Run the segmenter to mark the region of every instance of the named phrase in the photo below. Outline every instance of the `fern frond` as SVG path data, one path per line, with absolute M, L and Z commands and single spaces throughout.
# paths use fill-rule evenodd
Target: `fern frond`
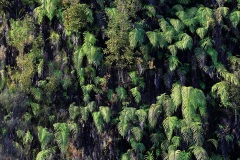
M 214 146 L 216 149 L 217 151 L 218 145 L 218 141 L 215 139 L 208 139 L 207 142 L 211 142 Z
M 208 155 L 205 149 L 199 146 L 192 146 L 194 147 L 190 147 L 190 148 L 192 151 L 194 155 L 197 160 L 206 160 L 208 157 Z
M 233 11 L 231 14 L 230 12 L 230 17 L 229 18 L 231 21 L 234 28 L 236 28 L 240 21 L 240 11 L 236 10 L 237 11 Z
M 40 151 L 37 155 L 36 158 L 36 160 L 40 160 L 53 159 L 53 156 L 56 150 L 56 148 L 54 147 L 52 148 L 48 148 L 50 149 Z
M 95 101 L 92 101 L 88 103 L 86 107 L 87 107 L 89 112 L 91 112 L 91 113 L 95 111 L 97 105 Z
M 69 108 L 69 115 L 72 120 L 74 120 L 79 114 L 80 116 L 80 107 L 76 106 L 73 105 L 75 104 L 71 104 Z
M 159 25 L 162 31 L 165 32 L 168 30 L 168 26 L 170 26 L 170 24 L 163 18 L 161 18 L 158 20 L 159 24 Z
M 175 56 L 177 53 L 177 49 L 176 45 L 170 45 L 168 46 L 168 50 L 169 50 L 171 54 Z
M 47 145 L 49 144 L 53 137 L 53 133 L 50 132 L 46 129 L 48 128 L 44 128 L 41 126 L 39 126 L 37 127 L 38 131 L 38 138 L 41 144 L 41 148 L 42 150 L 46 150 L 47 149 Z
M 144 160 L 154 160 L 154 157 L 153 152 L 151 152 L 147 151 L 147 153 L 144 157 Z
M 141 141 L 143 134 L 142 135 L 142 130 L 138 127 L 134 127 L 131 129 L 133 136 L 134 134 L 134 138 L 137 140 L 135 141 Z
M 184 28 L 184 26 L 182 22 L 178 19 L 170 19 L 170 22 L 171 24 L 177 32 L 179 32 L 183 30 Z
M 178 83 L 174 83 L 172 89 L 171 97 L 175 106 L 176 109 L 182 102 L 182 96 L 181 85 Z
M 88 107 L 80 107 L 81 118 L 86 122 L 88 120 L 89 114 L 90 111 L 89 111 Z
M 184 118 L 186 118 L 187 122 L 191 122 L 193 117 L 194 117 L 195 113 L 195 109 L 192 105 L 191 100 L 195 101 L 193 100 L 196 100 L 191 98 L 196 98 L 192 96 L 193 90 L 193 88 L 191 87 L 182 87 L 182 113 Z
M 223 81 L 218 83 L 217 83 L 212 86 L 212 92 L 220 97 L 221 103 L 224 105 L 222 106 L 228 107 L 230 105 L 229 100 L 228 86 L 227 82 Z
M 167 137 L 169 141 L 171 140 L 173 133 L 174 130 L 177 126 L 178 122 L 178 118 L 174 116 L 172 117 L 166 117 L 168 118 L 164 119 L 163 124 L 164 130 Z
M 149 31 L 147 32 L 146 33 L 148 38 L 153 47 L 157 48 L 159 45 L 160 39 L 162 39 L 162 38 L 159 32 L 157 31 Z
M 139 103 L 141 100 L 141 94 L 138 90 L 138 87 L 134 87 L 136 88 L 133 88 L 130 90 L 134 98 L 136 103 Z
M 118 87 L 117 89 L 116 87 L 116 92 L 118 96 L 119 99 L 121 100 L 125 100 L 127 98 L 127 94 L 126 90 L 122 87 Z
M 178 66 L 180 63 L 180 62 L 177 57 L 178 56 L 171 55 L 167 57 L 169 58 L 168 59 L 169 67 L 170 71 L 174 71 Z
M 193 45 L 193 42 L 192 37 L 185 33 L 181 34 L 179 36 L 179 41 L 174 44 L 180 49 L 183 50 L 187 49 L 191 50 Z
M 59 149 L 60 149 L 62 154 L 63 154 L 67 151 L 70 135 L 70 130 L 67 123 L 57 123 L 53 124 L 53 126 L 55 131 L 54 136 L 55 134 L 55 139 L 58 145 Z
M 202 39 L 204 38 L 208 30 L 204 27 L 201 27 L 197 29 L 196 32 L 198 36 Z
M 102 132 L 104 123 L 103 122 L 103 117 L 101 113 L 102 112 L 93 112 L 92 114 L 94 122 L 95 125 L 98 131 L 98 133 L 101 133 Z
M 31 134 L 29 130 L 28 130 L 24 137 L 23 138 L 23 144 L 28 145 L 30 145 L 33 140 L 33 136 Z
M 111 119 L 110 120 L 111 116 L 111 111 L 109 107 L 100 106 L 99 109 L 104 121 L 107 123 L 109 123 Z
M 125 137 L 125 136 L 127 133 L 129 129 L 129 124 L 125 122 L 121 121 L 120 121 L 117 126 L 119 134 L 123 137 Z
M 147 112 L 146 111 L 142 109 L 138 109 L 136 112 L 136 114 L 140 123 L 144 124 L 145 121 L 147 117 Z
M 148 120 L 151 128 L 154 128 L 155 127 L 160 114 L 162 111 L 162 106 L 160 105 L 154 104 L 153 103 L 150 107 L 148 114 Z
M 206 49 L 214 47 L 213 46 L 213 42 L 211 38 L 209 37 L 205 37 L 207 38 L 202 39 L 200 42 L 201 47 L 206 50 Z
M 137 28 L 133 29 L 129 34 L 129 37 L 130 47 L 135 48 L 137 45 L 141 45 L 142 44 L 144 40 L 144 36 L 145 32 L 143 29 L 138 29 Z

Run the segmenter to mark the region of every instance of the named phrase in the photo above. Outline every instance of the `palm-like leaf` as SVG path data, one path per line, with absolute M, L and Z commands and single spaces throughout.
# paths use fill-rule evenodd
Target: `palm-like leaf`
M 96 126 L 99 133 L 101 133 L 102 132 L 104 123 L 103 122 L 103 115 L 102 117 L 101 112 L 93 112 L 92 114 L 95 126 Z
M 177 57 L 178 56 L 172 55 L 171 54 L 168 58 L 169 66 L 170 71 L 173 71 L 177 68 L 180 63 L 180 62 Z
M 184 29 L 184 26 L 182 22 L 178 19 L 170 19 L 170 22 L 171 24 L 177 32 L 179 32 Z
M 38 153 L 36 157 L 36 160 L 41 160 L 52 159 L 56 149 L 55 147 L 51 148 L 48 149 L 44 150 L 43 150 Z
M 204 38 L 207 32 L 207 29 L 203 27 L 201 27 L 197 29 L 196 32 L 198 36 L 202 39 Z
M 207 154 L 206 150 L 199 146 L 194 146 L 189 148 L 193 150 L 192 151 L 194 155 L 197 160 L 206 160 L 208 158 L 208 154 Z
M 174 85 L 173 83 L 172 94 L 171 92 L 171 97 L 176 108 L 182 103 L 182 96 L 181 85 L 177 83 L 175 83 Z
M 223 81 L 218 83 L 217 83 L 212 86 L 212 92 L 219 96 L 222 104 L 226 107 L 230 105 L 229 101 L 229 97 L 228 88 L 227 82 Z
M 173 133 L 174 130 L 177 126 L 178 122 L 178 118 L 174 116 L 172 117 L 168 117 L 163 121 L 163 125 L 165 133 L 166 134 L 169 141 L 171 140 Z
M 238 11 L 233 11 L 230 15 L 230 17 L 229 17 L 232 23 L 233 27 L 235 27 L 236 28 L 240 21 L 240 11 L 236 10 Z
M 42 126 L 38 126 L 38 137 L 41 144 L 41 148 L 42 150 L 46 150 L 47 149 L 47 145 L 49 144 L 53 137 L 53 133 L 50 132 L 46 129 L 48 128 L 43 128 Z
M 69 108 L 69 112 L 70 118 L 74 120 L 79 114 L 80 116 L 80 107 L 76 106 L 73 105 L 75 104 L 71 104 Z
M 134 137 L 136 141 L 140 141 L 141 140 L 143 135 L 142 130 L 138 127 L 134 127 L 131 129 L 133 136 L 134 134 Z
M 136 114 L 140 123 L 144 124 L 145 121 L 147 117 L 147 112 L 145 110 L 141 109 L 140 109 L 136 111 Z
M 63 123 L 56 123 L 54 124 L 53 125 L 55 131 L 54 136 L 55 134 L 55 139 L 57 143 L 59 148 L 60 148 L 62 154 L 66 154 L 65 153 L 67 150 L 69 144 L 70 134 L 72 130 L 75 136 L 78 129 L 77 128 L 77 124 L 72 123 L 74 124 L 69 123 L 71 124 Z
M 111 115 L 111 111 L 109 107 L 106 107 L 103 106 L 99 107 L 99 109 L 103 118 L 103 120 L 107 123 L 111 122 L 110 121 Z
M 134 98 L 136 103 L 139 103 L 141 100 L 141 94 L 138 90 L 138 87 L 134 87 L 136 88 L 133 88 L 130 90 Z
M 136 28 L 132 30 L 129 34 L 129 39 L 130 45 L 133 49 L 134 48 L 138 45 L 141 45 L 143 43 L 144 37 L 144 33 L 145 33 L 143 29 L 138 29 Z
M 125 100 L 127 98 L 127 94 L 126 90 L 122 87 L 118 87 L 117 89 L 116 87 L 116 92 L 120 100 Z
M 152 104 L 149 110 L 148 115 L 148 119 L 150 126 L 150 127 L 154 128 L 155 127 L 160 114 L 162 111 L 162 106 L 157 104 Z

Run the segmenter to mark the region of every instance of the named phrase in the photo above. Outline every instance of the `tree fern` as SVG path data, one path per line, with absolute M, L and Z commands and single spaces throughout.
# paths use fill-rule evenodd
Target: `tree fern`
M 157 122 L 158 119 L 160 114 L 162 111 L 162 106 L 157 104 L 152 104 L 150 107 L 148 114 L 148 120 L 151 128 L 154 128 L 156 126 Z
M 145 87 L 145 84 L 142 77 L 140 77 L 136 71 L 131 71 L 133 72 L 129 72 L 129 75 L 131 79 L 131 82 L 134 84 L 132 85 L 137 85 L 143 88 Z
M 140 152 L 141 153 L 145 151 L 145 147 L 143 143 L 137 142 L 133 139 L 132 140 L 131 138 L 130 143 L 132 147 L 135 152 Z
M 149 31 L 147 32 L 146 33 L 148 38 L 153 47 L 157 48 L 158 47 L 160 46 L 160 40 L 163 40 L 163 38 L 158 31 Z M 165 45 L 161 45 L 162 47 Z
M 182 96 L 181 85 L 177 83 L 176 83 L 174 84 L 173 85 L 172 90 L 171 97 L 176 108 L 182 103 Z
M 139 103 L 141 100 L 141 94 L 138 90 L 138 87 L 134 87 L 136 88 L 133 88 L 130 90 L 134 98 L 136 103 Z
M 67 152 L 70 136 L 71 131 L 72 131 L 76 134 L 77 129 L 77 125 L 75 124 L 60 123 L 57 123 L 53 124 L 53 126 L 55 131 L 54 136 L 55 134 L 55 139 L 62 154 L 65 154 L 66 150 Z
M 80 107 L 76 106 L 73 105 L 75 104 L 71 104 L 69 108 L 69 115 L 72 120 L 74 120 L 79 114 L 80 116 Z
M 178 66 L 180 63 L 180 62 L 177 57 L 178 56 L 173 55 L 169 55 L 171 56 L 168 56 L 169 69 L 170 71 L 174 71 Z
M 104 121 L 107 123 L 109 123 L 111 119 L 110 120 L 111 116 L 111 111 L 109 107 L 106 107 L 103 106 L 99 107 L 99 109 Z
M 133 49 L 134 48 L 138 45 L 141 45 L 143 43 L 144 37 L 144 33 L 145 33 L 143 29 L 138 29 L 136 28 L 132 30 L 129 34 L 129 39 L 130 45 Z
M 141 141 L 143 135 L 142 130 L 138 127 L 133 127 L 131 130 L 133 135 L 134 135 L 135 140 L 137 141 Z
M 147 153 L 144 157 L 144 160 L 154 160 L 154 157 L 153 152 L 151 152 L 147 151 Z
M 55 147 L 51 148 L 48 149 L 44 150 L 43 150 L 38 153 L 36 157 L 36 160 L 45 160 L 52 159 L 56 149 Z
M 103 115 L 102 117 L 101 112 L 93 112 L 92 114 L 95 126 L 97 127 L 98 133 L 101 133 L 102 132 L 104 123 L 103 122 Z
M 82 107 L 80 108 L 81 118 L 85 121 L 87 121 L 89 116 L 89 112 L 90 112 L 88 108 L 89 107 Z
M 120 121 L 117 126 L 119 134 L 124 137 L 125 137 L 125 136 L 127 133 L 129 129 L 129 124 L 127 122 L 121 121 Z
M 208 158 L 208 154 L 207 154 L 206 150 L 199 146 L 193 146 L 189 148 L 192 150 L 192 151 L 194 155 L 197 160 L 206 160 Z
M 183 50 L 187 49 L 191 50 L 193 45 L 193 41 L 191 37 L 192 36 L 187 35 L 189 34 L 183 33 L 184 34 L 180 34 L 179 37 L 178 35 L 179 41 L 174 44 L 180 49 Z
M 213 14 L 213 10 L 207 7 L 200 6 L 202 7 L 199 7 L 196 14 L 196 19 L 197 17 L 198 21 L 201 25 L 203 27 L 209 28 L 210 26 L 214 24 Z
M 145 121 L 147 117 L 147 112 L 146 111 L 142 109 L 138 109 L 136 112 L 136 114 L 140 123 L 144 124 Z
M 178 19 L 170 19 L 170 22 L 171 24 L 177 32 L 179 32 L 184 29 L 184 26 L 182 22 Z
M 178 118 L 174 116 L 172 117 L 167 117 L 165 120 L 164 118 L 163 125 L 165 133 L 166 134 L 169 141 L 171 140 L 173 133 L 173 132 L 175 128 L 176 127 L 177 127 L 178 122 Z
M 127 94 L 126 90 L 122 87 L 117 87 L 116 90 L 117 95 L 120 100 L 125 100 L 127 98 Z
M 47 146 L 51 141 L 53 137 L 53 133 L 50 132 L 46 129 L 48 128 L 43 128 L 42 126 L 38 126 L 38 137 L 41 144 L 41 148 L 42 150 L 46 150 L 47 148 Z
M 30 145 L 31 144 L 33 140 L 33 136 L 31 134 L 29 130 L 28 130 L 24 137 L 23 138 L 23 144 L 28 145 Z
M 231 20 L 233 27 L 235 27 L 236 28 L 240 21 L 240 11 L 236 10 L 237 11 L 232 11 L 234 12 L 230 13 L 229 18 Z
M 34 13 L 35 17 L 39 18 L 38 19 L 38 23 L 41 23 L 44 16 L 47 16 L 50 20 L 50 22 L 53 18 L 55 14 L 55 12 L 60 1 L 58 0 L 39 0 L 39 1 L 41 4 L 42 5 L 34 9 Z
M 205 27 L 201 27 L 197 29 L 196 32 L 198 36 L 202 39 L 204 38 L 207 32 L 207 29 Z
M 189 120 L 190 122 L 192 118 L 190 117 L 193 116 L 194 112 L 193 107 L 191 105 L 190 99 L 192 98 L 191 95 L 191 93 L 193 89 L 190 87 L 183 87 L 182 90 L 182 106 L 183 112 L 182 110 L 183 116 L 183 117 Z
M 213 85 L 212 88 L 212 92 L 220 97 L 221 103 L 224 105 L 222 106 L 228 107 L 230 104 L 229 99 L 228 86 L 227 82 L 223 81 L 221 82 L 219 82 Z

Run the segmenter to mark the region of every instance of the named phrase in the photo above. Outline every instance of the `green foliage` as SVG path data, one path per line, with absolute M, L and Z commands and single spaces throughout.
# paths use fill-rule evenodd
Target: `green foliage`
M 56 143 L 57 141 L 58 146 L 61 151 L 62 154 L 65 154 L 68 148 L 70 136 L 71 131 L 76 135 L 78 131 L 77 125 L 73 123 L 72 124 L 62 123 L 57 123 L 53 124 L 53 125 L 55 132 L 54 132 Z
M 19 20 L 15 20 L 11 19 L 10 21 L 11 25 L 11 29 L 8 34 L 7 40 L 8 40 L 9 45 L 11 45 L 19 50 L 20 54 L 23 54 L 24 49 L 25 45 L 31 44 L 33 42 L 34 38 L 34 29 L 33 20 L 30 16 L 26 16 L 23 21 Z
M 232 23 L 233 27 L 235 27 L 236 28 L 240 21 L 240 11 L 236 10 L 238 11 L 232 11 L 234 12 L 230 13 L 230 17 L 229 17 Z
M 39 25 L 43 20 L 44 16 L 47 16 L 50 20 L 50 22 L 53 18 L 56 12 L 58 6 L 60 2 L 59 0 L 39 0 L 38 3 L 39 1 L 41 5 L 38 7 L 34 9 L 34 13 L 35 17 L 37 17 Z
M 134 87 L 136 88 L 133 88 L 130 90 L 134 98 L 136 103 L 139 103 L 141 100 L 141 94 L 138 90 L 138 87 Z
M 80 116 L 80 107 L 76 106 L 73 105 L 75 104 L 71 104 L 69 107 L 69 114 L 70 118 L 74 120 L 79 114 Z
M 173 132 L 175 128 L 176 127 L 177 127 L 178 122 L 178 118 L 174 116 L 172 117 L 167 117 L 163 122 L 163 126 L 168 139 L 169 140 L 171 140 L 173 133 Z
M 122 87 L 118 87 L 117 89 L 116 87 L 116 92 L 120 100 L 125 100 L 127 98 L 127 94 L 126 90 Z
M 134 48 L 138 45 L 140 46 L 140 44 L 141 46 L 144 40 L 144 33 L 145 33 L 143 29 L 138 29 L 136 28 L 132 30 L 129 34 L 129 39 L 130 45 L 133 49 Z
M 50 132 L 46 129 L 48 128 L 43 128 L 42 126 L 38 126 L 38 137 L 41 144 L 41 149 L 44 151 L 45 149 L 47 153 L 47 146 L 51 141 L 53 138 L 53 133 Z M 42 152 L 42 154 L 46 154 L 45 152 Z
M 72 33 L 76 33 L 81 29 L 85 28 L 87 25 L 92 23 L 94 19 L 93 16 L 92 10 L 87 6 L 89 5 L 83 4 L 74 4 L 76 5 L 72 5 L 64 11 L 63 12 L 63 23 L 65 28 L 65 32 L 67 35 L 71 35 Z
M 101 133 L 103 129 L 103 117 L 101 113 L 102 112 L 93 112 L 92 114 L 95 125 L 96 126 L 99 133 Z
M 106 107 L 103 106 L 99 107 L 99 109 L 104 121 L 107 123 L 109 123 L 111 119 L 110 120 L 111 116 L 111 111 L 109 107 Z
M 55 152 L 56 148 L 54 147 L 52 148 L 48 148 L 50 149 L 40 151 L 37 155 L 36 160 L 42 160 L 51 159 L 53 156 Z

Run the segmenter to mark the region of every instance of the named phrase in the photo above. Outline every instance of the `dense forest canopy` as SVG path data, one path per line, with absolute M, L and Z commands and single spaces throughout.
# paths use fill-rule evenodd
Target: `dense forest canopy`
M 240 148 L 240 44 L 240 0 L 0 0 L 0 159 L 23 159 L 50 160 L 54 159 L 91 160 L 142 160 L 152 160 L 156 159 L 171 160 L 217 160 L 238 159 Z

